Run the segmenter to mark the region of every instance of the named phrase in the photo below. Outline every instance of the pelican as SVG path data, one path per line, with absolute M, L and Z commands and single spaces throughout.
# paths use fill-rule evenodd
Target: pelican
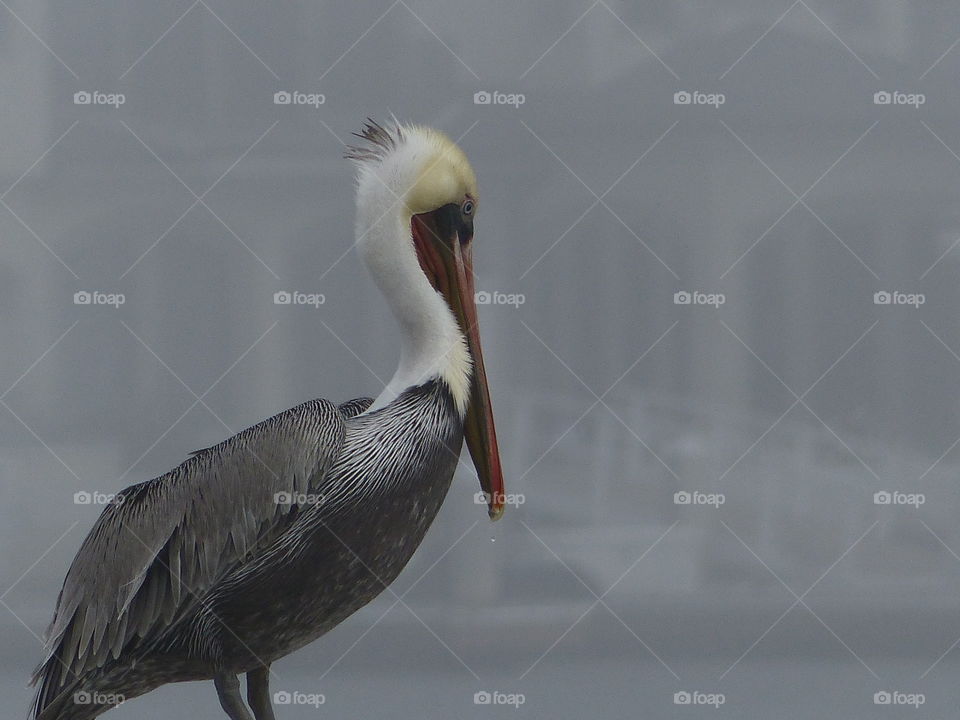
M 47 636 L 45 657 L 32 678 L 38 688 L 32 714 L 36 720 L 89 720 L 123 702 L 168 683 L 213 679 L 221 706 L 231 720 L 274 720 L 269 685 L 271 663 L 320 637 L 380 594 L 399 574 L 419 546 L 447 494 L 465 439 L 492 519 L 503 513 L 503 479 L 477 323 L 471 249 L 478 196 L 474 173 L 462 149 L 439 131 L 393 121 L 384 126 L 370 120 L 358 136 L 363 142 L 345 152 L 357 168 L 356 246 L 399 323 L 401 334 L 398 369 L 377 399 L 359 398 L 338 405 L 322 398 L 305 402 L 196 453 L 165 475 L 125 488 L 103 511 L 69 567 Z M 240 694 L 240 675 L 246 674 L 246 704 Z

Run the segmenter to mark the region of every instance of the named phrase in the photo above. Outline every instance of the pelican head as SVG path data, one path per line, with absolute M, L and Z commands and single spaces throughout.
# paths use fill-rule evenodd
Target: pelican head
M 357 164 L 357 247 L 401 326 L 400 362 L 396 374 L 371 407 L 372 411 L 384 406 L 404 390 L 436 377 L 447 384 L 464 424 L 464 436 L 493 520 L 502 516 L 504 496 L 503 479 L 477 321 L 472 254 L 474 222 L 479 200 L 475 175 L 463 151 L 444 134 L 424 127 L 391 123 L 387 128 L 370 120 L 358 135 L 367 144 L 348 148 L 346 155 Z

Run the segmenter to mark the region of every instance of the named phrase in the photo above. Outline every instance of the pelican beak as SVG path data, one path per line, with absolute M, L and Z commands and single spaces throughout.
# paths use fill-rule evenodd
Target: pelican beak
M 458 321 L 467 342 L 473 365 L 469 402 L 464 422 L 464 435 L 487 503 L 489 517 L 495 521 L 502 516 L 504 508 L 504 485 L 491 404 L 481 347 L 475 298 L 475 286 L 472 265 L 473 222 L 464 218 L 458 204 L 452 203 L 431 212 L 414 215 L 411 222 L 412 233 L 421 267 L 435 289 L 442 294 Z

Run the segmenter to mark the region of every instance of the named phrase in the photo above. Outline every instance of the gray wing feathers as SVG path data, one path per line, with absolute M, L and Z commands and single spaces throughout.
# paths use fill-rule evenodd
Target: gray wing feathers
M 354 417 L 367 410 L 374 402 L 374 398 L 362 397 L 343 402 L 337 408 L 343 416 L 348 419 Z
M 130 640 L 154 637 L 221 577 L 276 531 L 297 505 L 297 495 L 316 489 L 341 450 L 344 436 L 344 417 L 335 405 L 324 400 L 314 400 L 272 417 L 220 444 L 199 452 L 165 476 L 127 488 L 100 516 L 69 569 L 48 636 L 47 669 L 60 664 L 75 676 L 103 664 L 109 655 L 117 656 Z M 57 667 L 58 686 L 68 680 Z

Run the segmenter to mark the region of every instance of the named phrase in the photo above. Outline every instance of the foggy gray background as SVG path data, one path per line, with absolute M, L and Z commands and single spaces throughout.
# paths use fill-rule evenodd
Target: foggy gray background
M 479 290 L 524 295 L 523 305 L 482 305 L 480 318 L 508 489 L 526 500 L 493 526 L 473 499 L 475 479 L 462 471 L 422 548 L 389 592 L 310 647 L 276 663 L 273 689 L 324 694 L 323 706 L 278 706 L 279 717 L 785 717 L 944 717 L 956 711 L 959 649 L 960 312 L 960 96 L 960 7 L 953 3 L 855 2 L 597 2 L 387 3 L 120 2 L 76 3 L 0 1 L 0 574 L 2 717 L 23 717 L 32 692 L 25 687 L 66 569 L 101 507 L 74 503 L 75 492 L 111 492 L 163 473 L 199 449 L 306 399 L 376 395 L 395 369 L 398 336 L 388 309 L 352 250 L 353 180 L 342 146 L 367 116 L 428 123 L 457 138 L 475 166 L 482 194 L 474 249 Z M 222 717 L 211 683 L 168 686 L 113 711 L 109 718 Z M 879 691 L 924 694 L 920 709 L 875 706 Z M 320 308 L 274 305 L 274 292 L 324 293 Z M 520 709 L 473 704 L 482 690 L 524 694 Z M 74 305 L 74 292 L 124 293 L 122 307 Z M 679 691 L 724 694 L 720 708 L 675 706 Z M 120 108 L 73 104 L 78 91 L 125 94 Z M 325 94 L 320 107 L 273 104 L 278 90 Z M 924 494 L 920 507 L 875 505 L 878 490 Z M 877 291 L 924 294 L 922 307 L 876 305 Z M 673 304 L 678 291 L 724 294 L 722 307 Z M 922 106 L 874 104 L 877 91 L 924 94 Z M 681 491 L 724 494 L 721 507 L 674 504 Z M 724 94 L 722 106 L 674 104 L 678 91 Z M 474 104 L 480 91 L 524 94 L 523 106 Z

